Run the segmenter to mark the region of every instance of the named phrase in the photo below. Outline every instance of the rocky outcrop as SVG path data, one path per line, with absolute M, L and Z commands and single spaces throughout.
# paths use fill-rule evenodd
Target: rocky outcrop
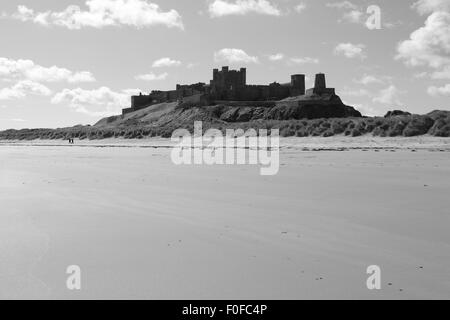
M 308 119 L 333 118 L 362 117 L 361 113 L 351 107 L 343 105 L 331 105 L 327 106 L 307 105 L 302 106 L 280 107 L 258 107 L 254 108 L 246 107 L 223 107 L 222 112 L 219 116 L 220 120 L 231 123 L 242 122 L 246 122 L 256 120 L 293 120 Z
M 332 118 L 362 117 L 361 113 L 352 107 L 344 105 L 323 105 L 307 104 L 305 105 L 294 106 L 288 107 L 274 107 L 265 115 L 264 119 L 271 120 L 290 120 L 309 119 Z
M 346 106 L 337 95 L 314 95 L 312 96 L 304 96 L 291 98 L 278 102 L 276 106 L 268 107 L 232 107 L 222 106 L 220 117 L 221 120 L 227 122 L 247 122 L 253 120 L 292 120 L 309 119 L 332 118 L 362 117 L 361 113 L 351 106 Z

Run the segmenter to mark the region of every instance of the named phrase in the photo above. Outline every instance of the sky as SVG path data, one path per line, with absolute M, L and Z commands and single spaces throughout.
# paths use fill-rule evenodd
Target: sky
M 153 90 L 173 90 L 177 84 L 208 82 L 212 77 L 212 69 L 227 65 L 231 68 L 247 67 L 247 83 L 252 84 L 285 83 L 290 81 L 290 74 L 307 74 L 307 86 L 311 87 L 316 73 L 326 73 L 328 87 L 334 87 L 344 103 L 354 106 L 365 115 L 384 115 L 388 110 L 399 109 L 422 114 L 438 109 L 450 109 L 450 0 L 361 0 L 357 1 L 321 0 L 42 0 L 9 0 L 0 2 L 0 129 L 17 128 L 52 128 L 95 123 L 102 117 L 121 113 L 122 108 L 130 107 L 130 95 Z

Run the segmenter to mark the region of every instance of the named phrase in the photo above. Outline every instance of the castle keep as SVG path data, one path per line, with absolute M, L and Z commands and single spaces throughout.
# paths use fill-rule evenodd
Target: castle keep
M 232 70 L 224 66 L 220 72 L 217 68 L 213 70 L 213 80 L 210 81 L 209 93 L 212 100 L 227 101 L 274 101 L 283 99 L 290 96 L 305 94 L 305 75 L 293 75 L 290 83 L 286 84 L 280 84 L 275 82 L 268 85 L 247 85 L 246 80 L 246 69 L 241 67 L 240 71 Z
M 274 104 L 278 101 L 291 97 L 304 96 L 304 97 L 327 94 L 328 95 L 335 95 L 335 90 L 331 88 L 326 88 L 325 74 L 316 74 L 315 87 L 305 91 L 305 74 L 300 74 L 292 75 L 289 83 L 282 84 L 275 82 L 268 85 L 248 85 L 246 79 L 246 67 L 239 70 L 229 70 L 229 66 L 221 69 L 213 69 L 213 78 L 209 84 L 201 83 L 186 85 L 177 85 L 176 90 L 166 91 L 153 91 L 148 95 L 131 96 L 131 107 L 123 110 L 123 114 L 125 114 L 142 109 L 154 104 L 169 102 L 189 103 L 197 105 L 204 105 L 220 103 L 238 103 L 248 105 L 261 105 Z

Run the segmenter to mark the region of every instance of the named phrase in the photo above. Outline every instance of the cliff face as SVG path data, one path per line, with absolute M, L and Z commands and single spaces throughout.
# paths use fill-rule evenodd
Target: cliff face
M 362 117 L 361 113 L 352 107 L 343 104 L 339 96 L 332 94 L 325 94 L 323 95 L 316 95 L 292 97 L 277 102 L 275 106 L 267 107 L 259 107 L 239 106 L 231 107 L 226 105 L 220 106 L 218 110 L 220 114 L 218 116 L 222 121 L 229 122 L 246 122 L 256 120 L 293 120 L 308 119 L 333 118 Z
M 270 119 L 284 120 L 295 119 L 308 119 L 333 118 L 362 117 L 361 113 L 354 108 L 350 106 L 345 105 L 340 98 L 340 97 L 335 94 L 313 94 L 311 95 L 306 95 L 295 97 L 291 97 L 278 102 L 275 109 L 273 109 L 269 115 Z
M 307 104 L 303 105 L 284 107 L 278 106 L 266 108 L 232 107 L 223 106 L 221 109 L 220 120 L 227 122 L 246 122 L 256 120 L 293 120 L 308 119 L 333 118 L 362 117 L 361 113 L 351 107 L 343 105 L 324 105 Z

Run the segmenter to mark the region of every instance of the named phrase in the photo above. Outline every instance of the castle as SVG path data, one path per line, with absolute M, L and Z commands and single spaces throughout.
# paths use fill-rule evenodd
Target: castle
M 320 73 L 316 75 L 314 88 L 305 90 L 305 74 L 292 74 L 290 83 L 282 84 L 275 82 L 268 85 L 248 85 L 246 79 L 246 67 L 239 70 L 229 70 L 229 67 L 222 67 L 222 70 L 216 69 L 213 70 L 213 78 L 208 85 L 204 83 L 199 83 L 188 85 L 177 85 L 176 90 L 166 91 L 153 91 L 148 95 L 131 96 L 131 107 L 123 110 L 124 115 L 147 107 L 151 105 L 167 102 L 175 102 L 202 105 L 225 103 L 231 104 L 236 103 L 243 105 L 275 105 L 276 102 L 290 97 L 295 97 L 302 96 L 304 100 L 317 95 L 335 95 L 335 89 L 326 87 L 325 75 Z

